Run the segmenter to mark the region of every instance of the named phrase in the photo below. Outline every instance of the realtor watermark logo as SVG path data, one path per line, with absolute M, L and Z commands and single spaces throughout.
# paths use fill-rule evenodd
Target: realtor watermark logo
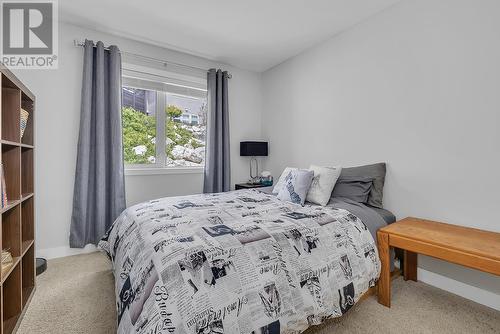
M 58 10 L 57 1 L 39 1 L 1 1 L 1 62 L 9 68 L 16 69 L 56 69 L 58 66 Z

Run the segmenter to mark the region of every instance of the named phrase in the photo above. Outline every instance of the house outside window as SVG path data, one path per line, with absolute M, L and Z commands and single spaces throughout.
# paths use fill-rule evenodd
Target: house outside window
M 174 121 L 190 125 L 198 125 L 200 124 L 199 120 L 199 116 L 190 112 L 186 109 L 180 116 L 176 117 L 173 118 Z

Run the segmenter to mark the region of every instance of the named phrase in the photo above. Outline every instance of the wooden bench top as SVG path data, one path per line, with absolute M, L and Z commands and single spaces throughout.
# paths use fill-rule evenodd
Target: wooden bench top
M 500 261 L 500 233 L 453 225 L 421 219 L 409 217 L 380 229 L 380 231 L 390 234 L 435 245 L 441 247 L 460 252 L 471 254 L 498 261 Z

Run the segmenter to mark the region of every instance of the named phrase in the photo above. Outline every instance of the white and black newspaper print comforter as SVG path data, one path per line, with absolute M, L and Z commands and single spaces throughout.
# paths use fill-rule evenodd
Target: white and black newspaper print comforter
M 362 221 L 348 211 L 312 205 L 301 206 L 278 200 L 275 196 L 262 193 L 256 190 L 244 190 L 224 193 L 165 198 L 136 205 L 124 211 L 101 242 L 100 247 L 106 251 L 112 260 L 115 277 L 118 315 L 118 333 L 300 333 L 313 324 L 318 324 L 326 319 L 340 316 L 350 309 L 365 291 L 376 283 L 380 272 L 380 263 L 374 240 Z

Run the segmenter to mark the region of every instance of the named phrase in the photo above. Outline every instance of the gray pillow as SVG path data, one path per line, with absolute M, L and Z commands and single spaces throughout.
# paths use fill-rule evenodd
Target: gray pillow
M 340 197 L 350 199 L 359 203 L 367 203 L 374 179 L 371 177 L 363 177 L 355 176 L 351 177 L 347 176 L 346 177 L 340 178 L 337 182 L 332 193 L 332 197 Z
M 373 178 L 373 185 L 369 194 L 367 204 L 375 207 L 382 208 L 383 206 L 383 189 L 385 180 L 386 170 L 386 163 L 377 163 L 375 164 L 367 165 L 355 167 L 343 168 L 338 182 L 344 178 L 349 177 L 352 181 L 352 178 L 358 177 L 362 178 L 367 177 Z

